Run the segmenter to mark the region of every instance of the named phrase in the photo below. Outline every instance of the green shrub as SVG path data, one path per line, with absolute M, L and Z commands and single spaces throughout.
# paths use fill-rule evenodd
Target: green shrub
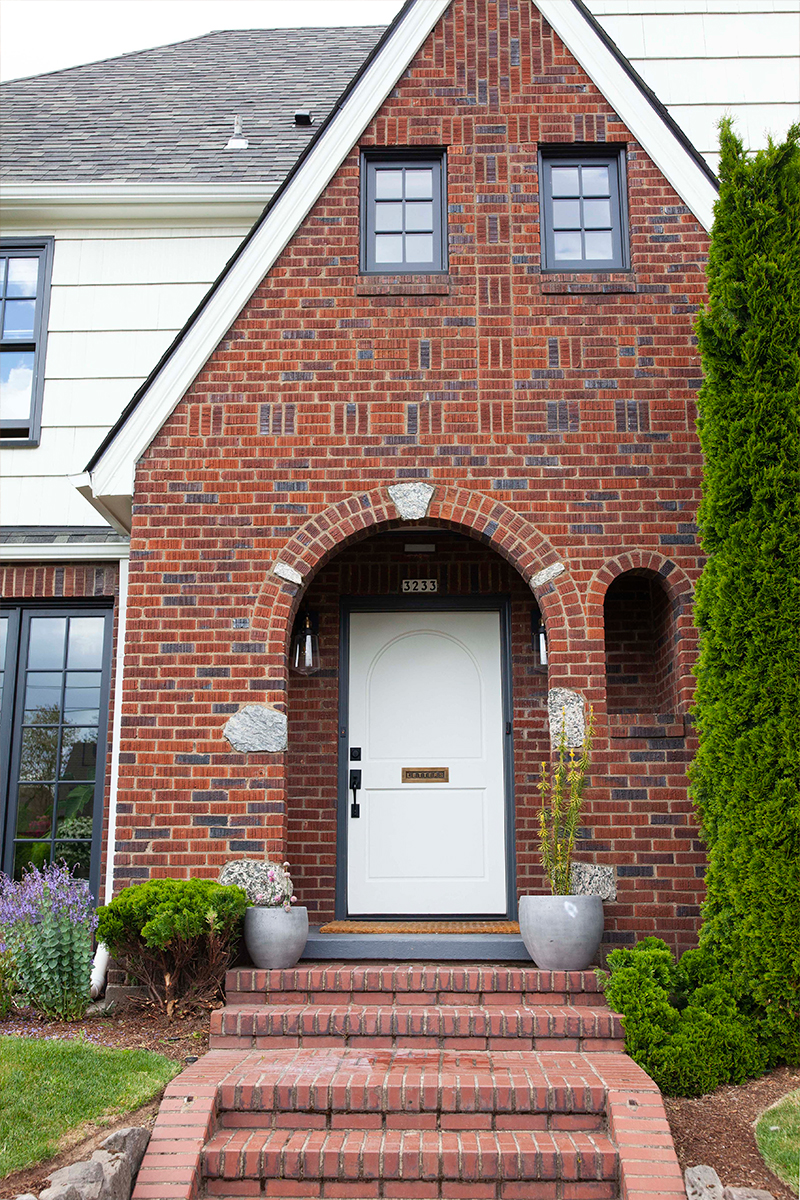
M 55 864 L 39 869 L 30 865 L 18 882 L 0 875 L 0 939 L 10 956 L 12 982 L 33 1006 L 47 1014 L 69 1020 L 82 1017 L 90 1002 L 90 986 L 92 951 L 92 934 L 96 924 L 93 901 L 87 881 L 74 878 L 65 866 Z
M 114 957 L 147 988 L 150 999 L 171 1017 L 207 1007 L 219 996 L 225 972 L 234 951 L 247 899 L 241 888 L 198 879 L 186 880 L 162 879 L 128 887 L 108 905 L 99 909 L 98 938 L 106 944 Z
M 632 949 L 616 949 L 607 958 L 610 973 L 604 980 L 605 995 L 611 1008 L 623 1015 L 627 1052 L 649 1073 L 664 1092 L 675 1095 L 701 1095 L 724 1083 L 737 1082 L 764 1072 L 769 1057 L 757 1037 L 757 1019 L 738 1004 L 729 981 L 716 974 L 714 962 L 702 952 L 688 951 L 677 965 L 665 943 L 655 938 L 647 938 Z
M 705 463 L 699 522 L 707 563 L 698 586 L 695 617 L 700 633 L 696 711 L 700 747 L 690 777 L 708 851 L 707 894 L 700 937 L 700 948 L 717 966 L 740 1010 L 752 1010 L 755 1032 L 770 1063 L 800 1061 L 800 720 L 800 511 L 800 435 L 798 393 L 800 381 L 800 125 L 790 130 L 786 142 L 748 158 L 728 122 L 721 122 L 721 187 L 711 239 L 708 306 L 697 322 L 704 377 L 700 394 L 698 427 Z

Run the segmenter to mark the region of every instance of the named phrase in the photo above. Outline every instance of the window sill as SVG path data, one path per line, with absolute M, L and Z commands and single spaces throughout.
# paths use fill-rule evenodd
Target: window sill
M 395 295 L 449 295 L 451 288 L 450 276 L 444 274 L 418 275 L 386 275 L 361 277 L 356 284 L 356 295 L 374 295 L 378 296 Z
M 635 293 L 637 288 L 636 276 L 631 272 L 615 271 L 617 272 L 583 272 L 543 273 L 541 277 L 541 290 L 543 294 L 558 294 L 556 295 Z
M 24 438 L 12 438 L 0 436 L 0 449 L 6 450 L 9 449 L 30 449 L 37 448 L 39 444 L 38 439 Z

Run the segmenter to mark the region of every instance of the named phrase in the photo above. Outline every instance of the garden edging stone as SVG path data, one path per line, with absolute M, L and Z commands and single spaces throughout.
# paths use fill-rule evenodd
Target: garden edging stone
M 39 1200 L 130 1200 L 134 1182 L 150 1139 L 150 1131 L 143 1127 L 128 1127 L 112 1132 L 88 1160 L 72 1164 L 53 1172 L 48 1178 L 49 1186 L 40 1193 Z

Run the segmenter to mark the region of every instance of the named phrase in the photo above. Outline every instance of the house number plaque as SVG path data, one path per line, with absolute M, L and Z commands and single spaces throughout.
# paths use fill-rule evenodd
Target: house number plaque
M 400 590 L 404 593 L 433 593 L 438 592 L 438 579 L 403 579 Z
M 449 782 L 449 768 L 445 767 L 439 768 L 409 768 L 405 767 L 401 769 L 402 771 L 402 783 L 408 783 L 425 782 L 429 783 L 442 782 L 446 783 Z

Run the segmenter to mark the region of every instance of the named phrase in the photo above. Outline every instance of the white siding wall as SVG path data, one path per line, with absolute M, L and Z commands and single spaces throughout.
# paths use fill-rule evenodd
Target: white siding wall
M 53 269 L 40 446 L 34 449 L 3 449 L 0 453 L 0 519 L 3 525 L 104 525 L 101 517 L 73 488 L 66 476 L 81 472 L 106 433 L 212 283 L 251 225 L 247 221 L 192 229 L 182 225 L 154 227 L 47 230 L 56 236 Z M 43 229 L 5 229 L 18 237 L 43 233 Z
M 800 0 L 585 0 L 589 9 L 715 170 L 719 162 L 717 124 L 721 116 L 729 114 L 735 117 L 735 128 L 749 150 L 765 147 L 768 133 L 780 141 L 790 125 L 800 119 Z

